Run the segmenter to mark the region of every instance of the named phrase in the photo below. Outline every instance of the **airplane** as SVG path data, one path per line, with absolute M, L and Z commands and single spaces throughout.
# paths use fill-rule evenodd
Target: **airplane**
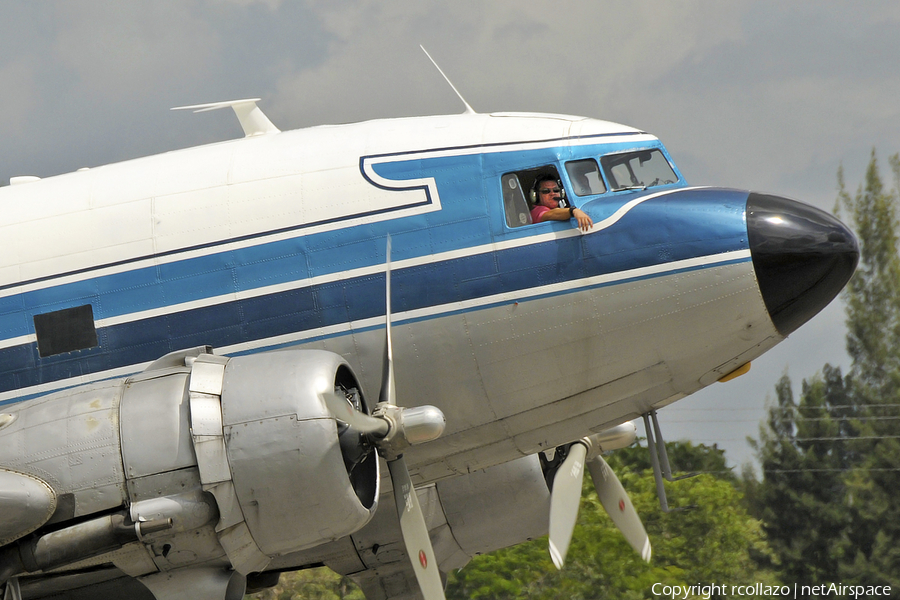
M 198 111 L 233 108 L 245 137 L 45 178 L 15 176 L 0 192 L 0 575 L 5 598 L 231 599 L 274 585 L 282 572 L 323 565 L 358 582 L 367 598 L 442 598 L 445 574 L 483 553 L 550 533 L 551 553 L 561 566 L 571 534 L 585 465 L 618 527 L 646 560 L 651 546 L 630 502 L 600 454 L 634 441 L 633 419 L 645 418 L 658 489 L 670 474 L 655 412 L 713 383 L 736 376 L 826 306 L 853 275 L 860 253 L 854 234 L 833 216 L 794 199 L 735 189 L 689 186 L 659 138 L 637 128 L 579 116 L 526 113 L 475 113 L 391 119 L 282 131 L 249 99 L 186 107 Z M 585 211 L 594 225 L 583 231 L 571 220 L 534 222 L 530 211 L 543 177 L 555 181 L 561 206 Z

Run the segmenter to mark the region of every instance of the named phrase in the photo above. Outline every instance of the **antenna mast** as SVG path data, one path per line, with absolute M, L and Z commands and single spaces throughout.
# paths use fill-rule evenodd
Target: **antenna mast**
M 422 45 L 420 43 L 420 47 L 435 67 L 450 86 L 465 106 L 464 114 L 477 114 L 468 103 L 436 62 Z

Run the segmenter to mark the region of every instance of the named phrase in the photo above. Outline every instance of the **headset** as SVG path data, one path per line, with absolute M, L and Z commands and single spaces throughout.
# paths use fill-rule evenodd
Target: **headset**
M 554 181 L 560 190 L 559 208 L 569 208 L 565 189 L 558 178 L 553 173 L 545 173 L 538 176 L 534 181 L 530 191 L 530 199 L 533 206 L 537 206 L 539 203 L 539 193 L 538 189 L 541 182 L 548 181 Z

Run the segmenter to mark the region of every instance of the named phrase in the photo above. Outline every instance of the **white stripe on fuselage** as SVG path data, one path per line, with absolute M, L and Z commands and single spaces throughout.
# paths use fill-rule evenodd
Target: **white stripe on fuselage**
M 571 293 L 600 286 L 636 279 L 661 276 L 671 272 L 712 267 L 722 264 L 750 260 L 751 256 L 749 249 L 699 257 L 553 284 L 462 301 L 433 306 L 394 314 L 393 322 L 399 324 L 410 321 L 438 318 L 451 313 L 472 311 L 498 304 L 526 301 L 543 296 Z M 267 350 L 279 346 L 298 344 L 309 340 L 333 337 L 355 331 L 383 326 L 383 316 L 324 327 L 217 348 L 217 352 L 224 355 Z M 151 363 L 142 363 L 115 369 L 1 393 L 0 403 L 18 397 L 46 393 L 74 386 L 136 373 L 147 367 Z M 334 275 L 324 276 L 284 285 L 303 287 L 324 282 L 323 277 L 332 282 L 353 273 L 358 275 L 384 272 L 384 264 Z M 392 270 L 436 261 L 438 255 L 443 260 L 465 255 L 459 250 L 441 254 L 392 263 Z M 551 239 L 579 235 L 578 229 L 571 232 L 556 232 L 524 240 L 533 243 L 539 238 Z M 142 311 L 128 316 L 143 315 L 138 318 L 147 318 L 152 311 Z M 234 300 L 238 295 L 219 296 Z

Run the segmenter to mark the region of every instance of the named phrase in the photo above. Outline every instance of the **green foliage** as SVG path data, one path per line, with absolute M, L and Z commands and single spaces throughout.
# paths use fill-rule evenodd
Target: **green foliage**
M 749 481 L 747 487 L 754 513 L 762 519 L 783 577 L 788 581 L 811 585 L 838 578 L 845 584 L 892 585 L 895 598 L 900 597 L 900 508 L 895 495 L 900 486 L 900 420 L 896 409 L 900 403 L 900 267 L 898 213 L 900 198 L 900 155 L 889 158 L 894 177 L 894 188 L 885 189 L 873 150 L 864 181 L 853 197 L 846 190 L 842 171 L 838 171 L 839 210 L 845 211 L 860 241 L 860 266 L 844 292 L 847 315 L 847 350 L 853 362 L 849 374 L 843 378 L 840 371 L 825 364 L 821 373 L 803 382 L 799 403 L 795 403 L 790 380 L 785 374 L 776 386 L 776 402 L 770 407 L 768 420 L 755 447 L 763 469 L 763 481 L 756 485 Z
M 335 573 L 329 569 L 323 567 L 286 573 L 282 573 L 278 584 L 274 587 L 246 596 L 247 599 L 264 600 L 365 600 L 363 593 L 352 581 Z
M 671 507 L 688 507 L 688 510 L 663 514 L 660 509 L 646 448 L 635 446 L 615 452 L 606 459 L 623 483 L 645 525 L 653 547 L 653 558 L 649 564 L 642 561 L 611 522 L 600 504 L 589 478 L 585 480 L 578 522 L 563 572 L 557 571 L 548 555 L 547 537 L 475 558 L 469 565 L 449 576 L 447 600 L 538 600 L 612 598 L 631 600 L 657 598 L 651 591 L 654 584 L 681 585 L 712 583 L 775 585 L 778 581 L 772 569 L 759 567 L 759 562 L 772 562 L 772 553 L 766 544 L 760 523 L 746 512 L 734 475 L 726 467 L 723 450 L 684 442 L 666 444 L 674 465 L 704 472 L 698 476 L 666 485 Z M 350 580 L 324 568 L 282 574 L 279 585 L 247 597 L 259 600 L 363 600 L 363 594 Z
M 731 482 L 737 481 L 736 477 L 727 465 L 724 451 L 715 446 L 696 445 L 689 441 L 680 441 L 674 444 L 667 444 L 667 451 L 671 464 L 677 466 L 679 470 L 688 473 L 706 473 Z M 650 455 L 647 449 L 634 445 L 630 447 L 616 451 L 613 455 L 613 461 L 620 464 L 627 469 L 642 471 L 647 471 L 651 470 Z
M 836 573 L 841 551 L 840 543 L 850 522 L 843 507 L 834 501 L 842 494 L 844 470 L 851 464 L 854 455 L 852 443 L 836 444 L 835 439 L 842 434 L 851 437 L 854 432 L 854 422 L 839 416 L 845 411 L 847 400 L 845 382 L 839 370 L 825 365 L 824 376 L 805 381 L 799 405 L 794 402 L 790 379 L 785 374 L 776 386 L 777 403 L 769 408 L 768 429 L 761 429 L 761 441 L 755 445 L 765 478 L 753 496 L 756 513 L 762 520 L 772 548 L 778 555 L 782 576 L 792 583 L 813 585 Z
M 873 150 L 864 182 L 852 199 L 845 188 L 842 171 L 838 172 L 839 192 L 839 203 L 848 213 L 860 241 L 860 264 L 844 295 L 847 306 L 847 348 L 853 362 L 852 373 L 857 392 L 865 395 L 868 401 L 895 396 L 900 388 L 900 328 L 900 258 L 898 254 L 898 187 L 900 183 L 900 157 L 894 155 L 889 160 L 895 179 L 894 189 L 886 193 L 880 174 L 876 157 Z
M 630 547 L 605 513 L 590 482 L 586 479 L 578 522 L 564 570 L 558 573 L 550 561 L 545 538 L 476 558 L 466 567 L 450 576 L 447 599 L 519 599 L 653 598 L 651 590 L 654 583 L 692 585 L 696 582 L 777 583 L 772 571 L 760 568 L 754 556 L 771 556 L 758 521 L 749 516 L 744 508 L 732 474 L 726 469 L 722 451 L 686 443 L 667 444 L 670 454 L 699 470 L 714 471 L 716 475 L 706 474 L 666 485 L 671 506 L 692 507 L 685 511 L 663 514 L 660 509 L 652 473 L 648 469 L 639 469 L 647 449 L 633 448 L 617 451 L 608 461 L 622 481 L 644 523 L 653 545 L 653 559 L 646 564 Z

